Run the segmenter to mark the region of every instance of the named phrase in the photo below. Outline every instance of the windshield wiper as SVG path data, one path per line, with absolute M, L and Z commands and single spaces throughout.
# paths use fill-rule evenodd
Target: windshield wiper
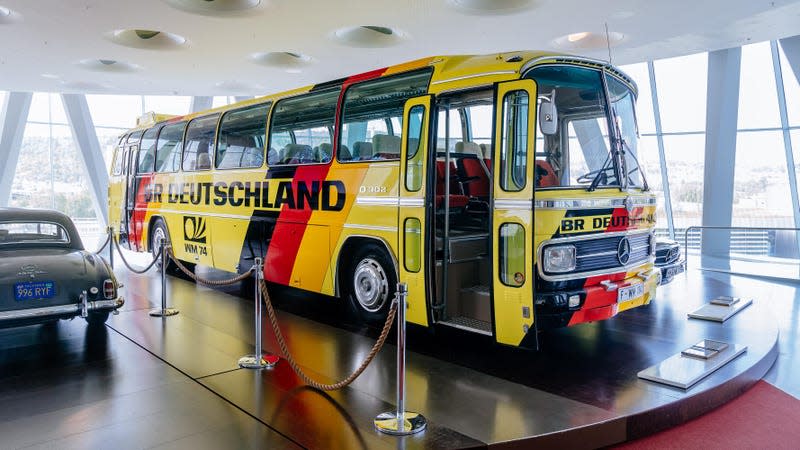
M 623 148 L 623 157 L 627 152 L 631 155 L 636 165 L 636 167 L 625 175 L 629 183 L 631 180 L 631 175 L 637 171 L 639 172 L 642 179 L 642 191 L 649 191 L 649 185 L 647 181 L 645 173 L 642 169 L 635 152 L 632 151 L 627 143 L 624 138 L 620 138 Z
M 601 167 L 597 172 L 591 183 L 587 189 L 588 192 L 592 192 L 597 189 L 602 176 L 609 168 L 609 164 L 612 160 L 611 155 L 613 154 L 609 153 L 605 161 Z

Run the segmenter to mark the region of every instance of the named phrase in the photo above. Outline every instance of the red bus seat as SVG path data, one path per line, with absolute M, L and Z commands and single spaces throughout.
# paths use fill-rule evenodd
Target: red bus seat
M 436 164 L 437 175 L 436 173 L 436 188 L 435 192 L 436 196 L 436 209 L 443 208 L 445 188 L 445 176 L 450 176 L 451 180 L 450 183 L 451 193 L 449 196 L 448 202 L 451 208 L 465 208 L 469 200 L 467 196 L 457 193 L 452 193 L 454 188 L 458 188 L 458 184 L 455 180 L 455 167 L 451 164 L 450 169 L 446 175 L 445 161 L 438 161 L 437 159 Z
M 490 173 L 488 168 L 483 160 L 483 153 L 481 147 L 477 144 L 473 142 L 457 142 L 455 148 L 456 152 L 475 156 L 474 158 L 470 157 L 464 157 L 459 160 L 460 167 L 465 180 L 463 186 L 468 195 L 474 197 L 488 198 L 490 194 Z
M 536 187 L 548 187 L 559 186 L 558 178 L 556 177 L 555 172 L 551 164 L 544 160 L 536 160 L 534 174 Z

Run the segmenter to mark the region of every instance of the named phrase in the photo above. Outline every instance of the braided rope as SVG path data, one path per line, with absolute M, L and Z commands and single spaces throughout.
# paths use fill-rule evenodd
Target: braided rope
M 153 261 L 145 268 L 140 270 L 141 269 L 136 269 L 131 266 L 125 258 L 117 240 L 113 239 L 114 244 L 121 259 L 126 267 L 131 271 L 137 274 L 143 274 L 150 270 L 159 260 L 161 258 L 154 257 Z
M 346 378 L 336 383 L 328 384 L 320 383 L 309 377 L 302 369 L 289 352 L 286 342 L 278 324 L 276 315 L 264 281 L 259 279 L 258 284 L 267 307 L 267 312 L 274 332 L 284 357 L 288 362 L 296 374 L 308 385 L 317 389 L 324 391 L 338 390 L 352 383 L 366 368 L 371 362 L 383 346 L 388 335 L 395 317 L 397 309 L 397 302 L 396 298 L 392 303 L 385 324 L 379 337 L 369 353 L 362 362 L 360 366 Z
M 99 253 L 103 251 L 109 243 L 111 239 L 111 234 L 109 233 L 106 238 L 104 242 L 100 248 L 93 252 L 95 253 Z
M 208 286 L 228 286 L 244 280 L 253 275 L 254 271 L 254 266 L 244 273 L 230 279 L 224 280 L 210 280 L 200 277 L 183 265 L 181 261 L 174 256 L 171 245 L 167 245 L 168 253 L 169 257 L 183 273 L 195 281 Z

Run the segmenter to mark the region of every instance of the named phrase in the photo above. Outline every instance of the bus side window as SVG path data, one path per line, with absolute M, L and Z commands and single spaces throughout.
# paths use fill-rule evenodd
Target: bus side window
M 212 115 L 193 119 L 187 126 L 185 141 L 183 146 L 182 169 L 186 171 L 207 170 L 211 168 L 211 162 L 212 148 L 219 114 Z
M 403 108 L 406 100 L 426 93 L 431 72 L 424 71 L 371 80 L 352 86 L 346 91 L 343 103 L 343 114 L 338 158 L 339 162 L 360 161 L 398 160 L 400 156 Z
M 114 164 L 112 170 L 112 175 L 122 175 L 122 164 L 124 157 L 124 152 L 122 147 L 118 147 L 115 149 Z
M 276 105 L 272 117 L 270 128 L 270 149 L 275 149 L 274 156 L 270 155 L 270 165 L 293 165 L 326 163 L 330 161 L 331 155 L 332 132 L 339 91 L 335 89 L 327 91 L 299 96 L 279 101 Z M 292 137 L 292 141 L 278 148 L 279 142 L 284 141 L 286 132 Z
M 146 131 L 141 139 L 139 155 L 138 156 L 138 173 L 149 173 L 153 172 L 156 152 L 156 138 L 160 128 L 154 127 Z
M 160 131 L 157 142 L 156 157 L 156 172 L 175 172 L 179 170 L 181 165 L 181 153 L 183 136 L 186 125 L 186 121 L 172 124 L 166 125 Z
M 266 131 L 266 120 L 271 104 L 264 104 L 248 107 L 243 109 L 226 112 L 220 122 L 215 160 L 215 167 L 222 169 L 235 168 L 262 167 L 264 158 L 264 142 Z

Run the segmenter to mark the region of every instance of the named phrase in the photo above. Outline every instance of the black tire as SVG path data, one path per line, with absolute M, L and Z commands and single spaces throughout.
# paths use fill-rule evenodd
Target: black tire
M 171 243 L 168 230 L 163 220 L 158 217 L 153 224 L 150 235 L 150 244 L 151 256 L 160 258 L 159 259 L 154 266 L 160 271 L 162 265 L 159 252 L 160 252 L 160 244 L 162 240 L 166 240 L 167 244 Z M 167 264 L 167 273 L 174 275 L 181 275 L 185 278 L 190 279 L 190 277 L 186 276 L 170 258 Z M 194 272 L 196 264 L 182 261 L 182 263 L 186 268 L 192 272 Z
M 382 324 L 386 319 L 390 305 L 394 297 L 397 280 L 394 265 L 384 249 L 376 244 L 367 244 L 357 250 L 348 264 L 342 284 L 344 292 L 356 315 L 362 322 L 373 325 Z
M 86 318 L 87 323 L 91 327 L 103 326 L 107 320 L 109 316 L 109 311 L 103 311 L 99 312 L 90 312 Z

